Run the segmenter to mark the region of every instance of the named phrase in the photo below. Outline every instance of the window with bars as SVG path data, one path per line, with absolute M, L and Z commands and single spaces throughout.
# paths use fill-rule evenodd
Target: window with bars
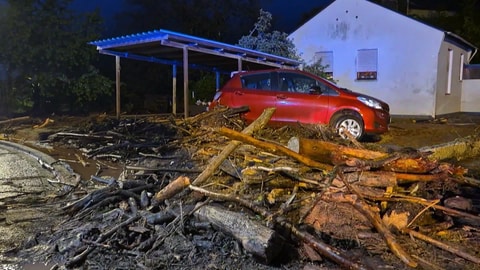
M 377 80 L 378 64 L 378 49 L 362 49 L 357 51 L 357 59 L 356 64 L 357 76 L 357 80 Z

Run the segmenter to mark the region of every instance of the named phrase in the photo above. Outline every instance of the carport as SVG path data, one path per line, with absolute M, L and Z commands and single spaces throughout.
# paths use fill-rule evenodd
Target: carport
M 184 116 L 188 117 L 190 93 L 188 87 L 188 73 L 190 68 L 210 71 L 216 73 L 216 88 L 219 90 L 220 74 L 229 74 L 234 71 L 263 69 L 268 68 L 295 68 L 301 65 L 299 61 L 223 43 L 180 33 L 164 30 L 156 30 L 147 32 L 89 42 L 96 47 L 100 54 L 115 56 L 116 76 L 116 117 L 120 117 L 121 102 L 120 97 L 120 59 L 125 58 L 161 64 L 172 65 L 172 113 L 176 115 L 177 105 L 177 67 L 183 68 L 184 78 L 183 84 L 184 98 Z

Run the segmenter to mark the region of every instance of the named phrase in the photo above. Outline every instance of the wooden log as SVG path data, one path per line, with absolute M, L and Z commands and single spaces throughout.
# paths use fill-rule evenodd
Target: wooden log
M 25 117 L 21 117 L 13 118 L 9 119 L 0 121 L 0 125 L 5 124 L 9 124 L 15 122 L 24 121 L 30 119 L 30 117 L 28 116 L 23 116 Z
M 171 182 L 166 186 L 165 187 L 155 194 L 154 199 L 155 203 L 158 203 L 170 198 L 177 194 L 190 185 L 190 179 L 185 176 L 181 176 Z
M 341 158 L 334 158 L 333 155 L 340 156 L 353 157 L 361 159 L 374 160 L 386 158 L 389 154 L 382 152 L 372 151 L 370 150 L 353 148 L 325 141 L 310 139 L 298 137 L 291 137 L 288 144 L 290 149 L 298 153 L 309 157 L 317 161 L 325 163 L 332 164 L 332 160 L 337 160 Z
M 241 144 L 239 141 L 231 141 L 221 152 L 218 156 L 212 158 L 208 164 L 208 166 L 204 169 L 202 173 L 196 177 L 196 179 L 191 183 L 195 185 L 200 185 L 204 183 L 220 166 L 225 159 Z M 260 116 L 242 131 L 243 134 L 250 134 L 263 128 L 268 122 L 272 116 L 275 111 L 275 108 L 266 108 Z
M 388 187 L 397 185 L 397 181 L 396 176 L 394 172 L 378 171 L 364 171 L 360 172 L 355 172 L 347 173 L 343 174 L 344 180 L 345 180 L 351 183 L 355 183 L 359 185 L 371 187 Z M 337 179 L 341 181 L 341 179 Z
M 361 166 L 359 167 L 371 166 L 380 167 L 384 170 L 405 173 L 415 173 L 417 174 L 429 172 L 437 167 L 438 163 L 434 160 L 426 158 L 419 154 L 412 158 L 412 153 L 396 153 L 396 157 L 384 152 L 374 151 L 349 147 L 325 141 L 295 137 L 291 137 L 288 147 L 293 149 L 300 154 L 311 159 L 329 164 L 337 165 L 346 164 L 350 166 Z
M 476 136 L 472 136 L 459 139 L 455 140 L 455 141 L 437 145 L 425 147 L 420 148 L 419 151 L 424 152 L 428 152 L 429 154 L 428 158 L 435 160 L 444 160 L 451 159 L 460 160 L 480 155 L 480 137 Z
M 384 165 L 382 170 L 392 171 L 402 173 L 414 173 L 418 174 L 427 173 L 438 167 L 438 161 L 432 160 L 425 158 L 400 158 Z
M 308 166 L 320 169 L 329 171 L 333 169 L 333 166 L 319 162 L 297 153 L 284 146 L 273 143 L 262 141 L 230 129 L 223 127 L 215 129 L 215 131 L 222 135 L 226 136 L 232 139 L 244 142 L 274 154 L 283 154 L 290 157 L 295 159 L 300 162 Z
M 282 249 L 283 243 L 280 236 L 273 230 L 239 212 L 229 211 L 221 207 L 217 206 L 206 205 L 198 209 L 194 214 L 196 218 L 203 222 L 207 221 L 211 223 L 213 227 L 233 237 L 241 243 L 243 247 L 248 253 L 252 254 L 263 262 L 268 264 L 270 262 L 277 256 Z

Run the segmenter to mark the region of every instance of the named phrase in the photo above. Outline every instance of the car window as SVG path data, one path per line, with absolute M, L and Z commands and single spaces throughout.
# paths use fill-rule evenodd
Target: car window
M 311 93 L 312 88 L 318 89 L 320 92 L 325 94 L 336 93 L 335 91 L 331 89 L 328 85 L 311 77 L 302 74 L 285 72 L 283 73 L 279 73 L 279 88 L 278 90 L 282 91 L 302 93 Z
M 242 85 L 243 88 L 248 89 L 265 89 L 269 90 L 272 88 L 271 85 L 271 78 L 270 73 L 263 73 L 259 74 L 245 75 L 241 77 Z

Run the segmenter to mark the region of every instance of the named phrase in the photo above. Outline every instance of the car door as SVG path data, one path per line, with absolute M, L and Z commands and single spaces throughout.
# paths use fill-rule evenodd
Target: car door
M 275 106 L 275 97 L 272 91 L 272 83 L 271 72 L 264 72 L 260 73 L 248 74 L 241 76 L 242 89 L 233 89 L 233 94 L 232 103 L 234 107 L 247 106 L 249 107 L 249 111 L 243 115 L 246 121 L 252 121 L 259 117 L 266 108 Z
M 327 123 L 327 115 L 329 103 L 329 95 L 322 95 L 321 90 L 324 86 L 321 81 L 319 81 L 314 78 L 301 73 L 285 71 L 285 72 L 278 72 L 279 81 L 278 82 L 278 88 L 276 92 L 276 113 L 277 121 L 285 123 L 292 123 L 296 122 L 316 124 L 321 123 Z M 313 89 L 317 89 L 317 91 L 312 91 Z

